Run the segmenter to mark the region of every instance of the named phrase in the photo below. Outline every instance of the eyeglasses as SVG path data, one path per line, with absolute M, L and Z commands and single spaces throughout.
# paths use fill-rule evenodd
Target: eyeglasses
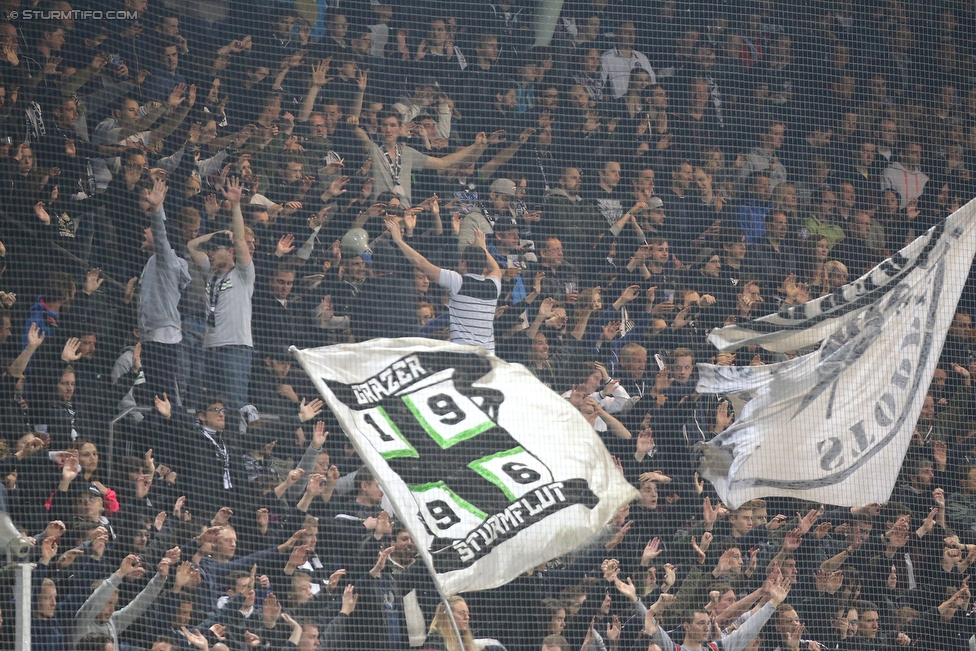
M 211 413 L 220 414 L 226 414 L 227 410 L 226 408 L 209 408 L 207 411 Z

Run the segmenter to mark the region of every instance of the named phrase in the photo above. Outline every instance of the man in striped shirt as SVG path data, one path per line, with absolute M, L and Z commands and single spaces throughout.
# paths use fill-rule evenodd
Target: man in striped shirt
M 393 240 L 411 263 L 431 280 L 450 290 L 449 312 L 450 316 L 450 339 L 452 343 L 482 346 L 492 355 L 495 347 L 493 323 L 498 300 L 501 290 L 501 270 L 494 258 L 487 252 L 485 234 L 479 229 L 475 229 L 474 244 L 465 247 L 461 252 L 457 272 L 440 268 L 433 264 L 404 241 L 399 223 L 394 220 L 386 220 L 386 226 Z

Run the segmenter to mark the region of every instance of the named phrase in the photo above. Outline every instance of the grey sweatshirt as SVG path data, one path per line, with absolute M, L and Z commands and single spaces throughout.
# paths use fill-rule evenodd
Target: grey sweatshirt
M 717 642 L 719 648 L 725 651 L 741 651 L 757 636 L 762 628 L 775 611 L 775 607 L 770 603 L 766 603 L 756 613 L 743 623 L 741 627 L 729 635 Z M 651 637 L 651 641 L 658 645 L 664 651 L 676 651 L 676 644 L 659 626 L 657 631 Z M 703 649 L 710 648 L 708 644 L 702 644 Z
M 165 586 L 167 579 L 157 573 L 147 585 L 128 605 L 112 614 L 107 622 L 99 622 L 95 620 L 123 580 L 114 571 L 111 576 L 100 584 L 76 613 L 69 632 L 68 648 L 74 648 L 80 638 L 86 634 L 95 632 L 108 635 L 114 640 L 115 649 L 119 647 L 118 635 L 123 632 L 146 611 Z
M 170 344 L 180 343 L 182 339 L 181 318 L 178 308 L 182 288 L 188 284 L 191 279 L 187 262 L 174 251 L 167 237 L 165 214 L 161 206 L 151 217 L 151 224 L 155 253 L 146 264 L 142 275 L 139 314 L 139 324 L 142 341 Z

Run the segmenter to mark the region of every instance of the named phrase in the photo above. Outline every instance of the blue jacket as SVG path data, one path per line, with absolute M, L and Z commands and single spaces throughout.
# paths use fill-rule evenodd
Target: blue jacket
M 747 243 L 751 245 L 761 240 L 765 235 L 765 219 L 767 214 L 773 207 L 772 202 L 764 202 L 754 199 L 748 199 L 741 204 L 738 210 L 738 220 L 739 226 L 745 232 Z

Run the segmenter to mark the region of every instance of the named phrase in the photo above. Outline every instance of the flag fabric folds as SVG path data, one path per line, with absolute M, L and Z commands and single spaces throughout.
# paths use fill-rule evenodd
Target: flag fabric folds
M 417 338 L 385 339 L 292 352 L 309 375 L 394 506 L 397 518 L 405 524 L 444 596 L 502 585 L 529 569 L 579 547 L 608 522 L 618 508 L 639 496 L 619 471 L 594 430 L 572 405 L 539 382 L 526 368 L 487 355 L 483 349 Z
M 817 350 L 783 362 L 761 366 L 727 367 L 699 364 L 698 392 L 737 395 L 746 401 L 737 422 L 703 446 L 702 475 L 712 482 L 723 501 L 733 509 L 749 499 L 770 496 L 787 496 L 849 507 L 889 500 L 976 250 L 976 201 L 972 201 L 944 221 L 857 280 L 815 301 L 746 323 L 715 330 L 709 338 L 720 351 L 758 345 L 772 351 L 795 351 L 820 343 Z

